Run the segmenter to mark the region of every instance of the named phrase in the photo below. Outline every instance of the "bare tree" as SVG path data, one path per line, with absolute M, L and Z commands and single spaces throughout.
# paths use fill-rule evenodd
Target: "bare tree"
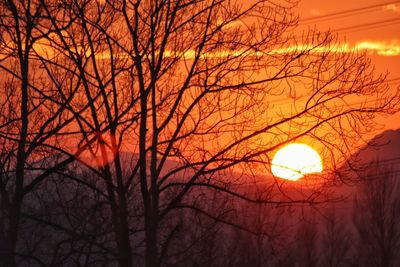
M 5 266 L 16 266 L 16 259 L 19 254 L 18 247 L 22 212 L 24 208 L 24 199 L 47 177 L 55 170 L 72 161 L 73 157 L 67 160 L 55 157 L 46 162 L 42 160 L 52 155 L 59 154 L 59 137 L 71 120 L 71 116 L 66 110 L 66 104 L 73 94 L 73 90 L 62 97 L 57 92 L 62 89 L 74 86 L 68 82 L 69 75 L 61 70 L 57 73 L 59 77 L 63 76 L 64 84 L 55 84 L 52 79 L 57 76 L 51 77 L 43 70 L 44 66 L 38 56 L 41 46 L 40 41 L 51 33 L 51 29 L 45 27 L 42 5 L 36 1 L 23 2 L 19 1 L 1 1 L 0 6 L 0 71 L 1 75 L 0 122 L 1 157 L 0 170 L 0 190 L 1 198 L 0 202 L 2 221 L 0 230 L 2 237 L 0 241 L 0 263 Z
M 295 238 L 294 259 L 297 266 L 319 266 L 319 261 L 320 255 L 317 247 L 318 245 L 318 232 L 317 225 L 315 221 L 307 221 L 303 220 L 298 226 L 297 230 L 295 234 Z
M 145 266 L 158 266 L 168 263 L 168 256 L 164 253 L 179 224 L 174 219 L 184 210 L 242 230 L 249 230 L 227 218 L 221 218 L 222 210 L 208 209 L 209 197 L 215 193 L 257 204 L 315 203 L 318 193 L 300 197 L 281 196 L 277 183 L 256 183 L 258 170 L 267 171 L 272 153 L 279 147 L 296 140 L 307 139 L 324 148 L 325 159 L 334 166 L 354 148 L 355 141 L 374 128 L 374 115 L 396 111 L 400 94 L 391 91 L 384 83 L 384 76 L 374 77 L 370 63 L 365 54 L 341 49 L 331 34 L 312 31 L 301 37 L 293 35 L 297 20 L 294 10 L 296 2 L 288 0 L 281 3 L 259 0 L 243 4 L 239 1 L 219 0 L 102 1 L 70 0 L 58 2 L 39 0 L 33 1 L 44 23 L 25 22 L 28 31 L 32 24 L 41 34 L 40 40 L 48 53 L 34 52 L 49 80 L 55 87 L 54 95 L 46 95 L 45 99 L 70 114 L 69 135 L 62 135 L 67 145 L 53 144 L 70 161 L 77 159 L 101 181 L 101 186 L 76 174 L 74 180 L 102 193 L 107 205 L 102 207 L 109 213 L 115 242 L 114 253 L 119 266 L 133 266 L 133 254 L 144 254 Z M 9 5 L 9 9 L 16 21 L 27 14 L 25 5 Z M 124 168 L 122 161 L 124 149 L 135 154 L 128 168 Z M 21 149 L 20 154 L 19 173 L 24 174 L 27 153 Z M 243 185 L 250 185 L 265 194 L 254 194 L 255 190 L 243 191 Z M 21 47 L 23 66 L 31 54 Z M 29 38 L 13 38 L 19 46 Z M 19 27 L 9 28 L 12 34 L 19 34 Z M 28 189 L 44 180 L 42 175 Z M 25 132 L 19 140 L 25 145 Z M 57 136 L 54 130 L 50 136 Z
M 165 241 L 159 239 L 158 229 L 164 218 L 177 208 L 183 207 L 200 211 L 190 195 L 194 187 L 203 187 L 246 198 L 250 201 L 271 203 L 275 200 L 270 197 L 256 199 L 231 190 L 229 186 L 235 183 L 224 171 L 229 170 L 251 169 L 258 164 L 269 164 L 269 153 L 281 145 L 306 136 L 313 138 L 335 153 L 344 151 L 350 145 L 349 140 L 361 135 L 372 125 L 364 122 L 372 119 L 371 114 L 393 108 L 394 95 L 386 97 L 380 78 L 374 79 L 368 68 L 368 60 L 361 54 L 334 51 L 335 43 L 329 35 L 312 33 L 301 41 L 307 44 L 302 46 L 287 34 L 296 21 L 291 11 L 292 3 L 288 2 L 284 5 L 272 5 L 265 1 L 258 1 L 250 6 L 243 6 L 227 1 L 203 1 L 135 3 L 124 2 L 114 7 L 123 13 L 123 24 L 120 31 L 126 33 L 129 53 L 138 82 L 137 90 L 140 103 L 137 142 L 139 157 L 138 165 L 140 186 L 144 205 L 145 223 L 146 266 L 156 266 L 160 265 L 157 245 Z M 378 91 L 384 93 L 381 104 L 370 106 L 363 104 L 345 104 L 345 99 Z M 275 94 L 284 95 L 285 91 L 294 100 L 291 111 L 282 113 L 273 107 Z M 168 158 L 176 160 L 178 166 L 163 173 Z M 301 91 L 294 88 L 297 82 L 306 88 L 307 93 L 301 103 Z M 162 196 L 172 188 L 178 189 L 174 197 L 167 199 Z M 186 177 L 173 178 L 177 173 L 180 177 L 185 170 Z M 239 183 L 247 182 L 243 178 Z
M 361 185 L 358 193 L 354 201 L 354 224 L 357 232 L 358 242 L 358 258 L 363 266 L 397 266 L 400 261 L 398 254 L 400 247 L 400 210 L 399 185 L 397 172 L 393 169 L 384 166 L 380 166 L 379 161 L 364 174 L 365 180 Z
M 322 258 L 322 262 L 324 266 L 336 267 L 349 265 L 351 254 L 351 233 L 347 227 L 345 222 L 341 216 L 336 210 L 334 206 L 328 208 L 322 219 L 322 227 L 323 233 L 321 243 L 321 248 L 320 250 Z
M 292 230 L 291 223 L 284 217 L 289 217 L 293 214 L 285 207 L 281 207 L 274 205 L 258 205 L 254 203 L 241 202 L 236 201 L 235 213 L 235 218 L 228 221 L 234 222 L 238 225 L 242 226 L 242 229 L 238 228 L 231 229 L 232 232 L 224 237 L 225 256 L 230 264 L 223 264 L 227 266 L 276 266 L 282 256 L 282 252 L 287 250 L 289 235 Z

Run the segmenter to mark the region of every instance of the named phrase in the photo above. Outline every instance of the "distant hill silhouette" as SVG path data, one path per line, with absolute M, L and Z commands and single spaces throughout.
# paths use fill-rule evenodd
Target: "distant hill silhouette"
M 334 195 L 344 197 L 344 201 L 335 204 L 334 206 L 343 212 L 340 214 L 347 217 L 350 221 L 353 207 L 353 199 L 359 188 L 366 177 L 369 171 L 378 167 L 384 170 L 392 169 L 396 171 L 400 170 L 400 129 L 395 130 L 388 130 L 381 133 L 372 138 L 368 143 L 358 151 L 349 157 L 348 161 L 337 171 L 345 183 L 340 183 L 334 190 Z
M 376 164 L 382 167 L 386 168 L 390 168 L 399 169 L 398 166 L 400 166 L 400 129 L 395 130 L 388 130 L 372 138 L 368 143 L 368 144 L 352 155 L 339 171 L 344 175 L 353 175 L 356 173 L 360 174 L 364 172 L 372 166 L 377 166 Z
M 363 163 L 368 163 L 376 161 L 393 161 L 393 163 L 397 163 L 400 158 L 400 129 L 395 130 L 391 130 L 385 131 L 371 139 L 368 145 L 363 148 L 357 153 L 353 156 L 355 160 L 357 160 Z

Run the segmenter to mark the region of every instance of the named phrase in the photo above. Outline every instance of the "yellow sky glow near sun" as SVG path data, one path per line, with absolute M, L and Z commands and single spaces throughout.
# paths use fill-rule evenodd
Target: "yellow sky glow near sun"
M 371 55 L 373 54 L 381 56 L 400 56 L 400 43 L 394 42 L 379 42 L 366 40 L 359 42 L 354 45 L 348 43 L 336 44 L 328 47 L 326 46 L 322 46 L 312 49 L 315 54 L 316 53 L 330 52 L 335 53 L 365 52 Z M 230 56 L 236 57 L 243 56 L 252 56 L 259 57 L 277 54 L 283 54 L 303 50 L 311 49 L 313 45 L 309 44 L 297 44 L 299 45 L 285 47 L 268 51 L 252 51 L 230 50 L 212 53 L 204 53 L 200 58 L 222 58 Z M 50 59 L 57 55 L 57 49 L 50 45 L 47 40 L 44 42 L 38 42 L 32 47 L 38 55 L 46 59 Z M 181 58 L 186 60 L 190 60 L 194 58 L 196 54 L 195 50 L 179 51 L 173 51 L 167 50 L 163 52 L 165 57 L 170 57 Z M 106 52 L 96 52 L 96 58 L 100 60 L 110 59 L 110 54 Z M 118 54 L 113 57 L 124 58 L 130 57 L 126 54 Z M 88 58 L 90 55 L 90 51 L 86 51 L 85 53 Z M 82 54 L 83 50 L 78 52 Z

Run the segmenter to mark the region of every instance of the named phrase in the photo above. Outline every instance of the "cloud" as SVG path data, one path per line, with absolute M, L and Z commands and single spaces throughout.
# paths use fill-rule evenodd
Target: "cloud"
M 319 11 L 321 10 L 315 9 L 311 9 L 310 12 L 312 16 L 317 16 L 324 15 L 323 12 Z
M 400 44 L 395 42 L 391 43 L 379 42 L 368 41 L 364 41 L 356 44 L 355 47 L 356 50 L 364 50 L 369 52 L 375 54 L 383 56 L 399 56 L 400 54 Z
M 200 58 L 214 58 L 237 57 L 260 57 L 281 54 L 285 54 L 309 50 L 315 53 L 324 53 L 328 52 L 333 53 L 348 53 L 360 51 L 373 55 L 373 54 L 383 56 L 400 56 L 400 44 L 395 42 L 391 43 L 368 41 L 363 41 L 353 45 L 346 43 L 336 44 L 329 46 L 320 46 L 316 47 L 311 44 L 299 44 L 292 46 L 283 47 L 266 51 L 238 50 L 230 50 L 206 53 L 201 55 Z M 175 51 L 167 51 L 163 54 L 167 57 L 180 57 L 186 59 L 193 59 L 197 53 L 193 50 L 188 50 L 183 52 Z
M 273 55 L 294 53 L 309 50 L 313 53 L 324 53 L 328 52 L 333 53 L 348 53 L 360 51 L 365 52 L 371 55 L 390 56 L 400 56 L 400 42 L 396 41 L 388 42 L 372 41 L 366 40 L 353 44 L 345 43 L 337 44 L 333 44 L 329 46 L 319 46 L 315 47 L 313 44 L 307 43 L 300 44 L 272 49 L 267 51 L 241 50 L 224 50 L 202 53 L 199 57 L 203 59 L 206 58 L 247 57 L 261 57 Z M 50 60 L 61 55 L 60 51 L 47 40 L 43 42 L 37 42 L 33 47 L 37 54 L 46 59 Z M 164 50 L 164 57 L 169 58 L 180 58 L 183 60 L 192 60 L 196 55 L 196 51 L 192 49 L 182 51 Z M 105 60 L 110 59 L 109 51 L 96 52 L 95 58 L 101 60 Z M 89 50 L 78 49 L 78 51 L 71 51 L 88 57 L 91 55 Z M 127 58 L 130 56 L 125 53 L 118 53 L 113 55 L 116 58 Z M 0 53 L 1 56 L 4 53 Z
M 383 10 L 387 11 L 398 12 L 400 11 L 399 5 L 398 7 L 396 4 L 389 4 L 384 6 L 383 5 Z

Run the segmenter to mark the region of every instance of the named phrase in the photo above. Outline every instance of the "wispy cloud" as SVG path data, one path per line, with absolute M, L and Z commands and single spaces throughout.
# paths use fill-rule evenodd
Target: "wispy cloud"
M 312 16 L 317 16 L 324 15 L 324 13 L 317 9 L 312 9 L 311 8 L 310 13 Z
M 379 55 L 384 56 L 399 56 L 400 54 L 400 44 L 398 43 L 392 43 L 378 42 L 368 41 L 364 41 L 356 44 L 355 47 L 356 50 L 365 50 L 370 53 Z
M 260 57 L 273 55 L 294 53 L 308 50 L 312 53 L 324 53 L 328 52 L 333 53 L 348 53 L 362 51 L 371 55 L 388 56 L 400 56 L 400 42 L 395 41 L 391 42 L 383 42 L 366 40 L 353 44 L 345 43 L 326 46 L 321 46 L 315 47 L 311 44 L 298 44 L 274 49 L 266 51 L 242 50 L 223 50 L 219 51 L 202 53 L 199 58 L 215 58 L 238 57 Z M 60 51 L 51 46 L 49 42 L 37 42 L 33 48 L 38 55 L 46 59 L 50 60 L 60 55 Z M 196 57 L 196 51 L 190 49 L 183 51 L 178 51 L 168 50 L 164 51 L 164 57 L 169 58 L 180 58 L 183 60 L 190 60 Z M 110 59 L 110 54 L 106 51 L 96 52 L 95 58 L 101 60 L 105 60 Z M 130 55 L 123 53 L 114 54 L 114 58 L 128 58 Z M 90 51 L 85 51 L 72 51 L 89 57 L 90 55 Z M 3 49 L 3 53 L 0 53 L 0 59 L 7 54 Z
M 396 12 L 396 13 L 400 11 L 400 6 L 399 6 L 395 4 L 390 4 L 383 6 L 383 10 L 388 11 Z

